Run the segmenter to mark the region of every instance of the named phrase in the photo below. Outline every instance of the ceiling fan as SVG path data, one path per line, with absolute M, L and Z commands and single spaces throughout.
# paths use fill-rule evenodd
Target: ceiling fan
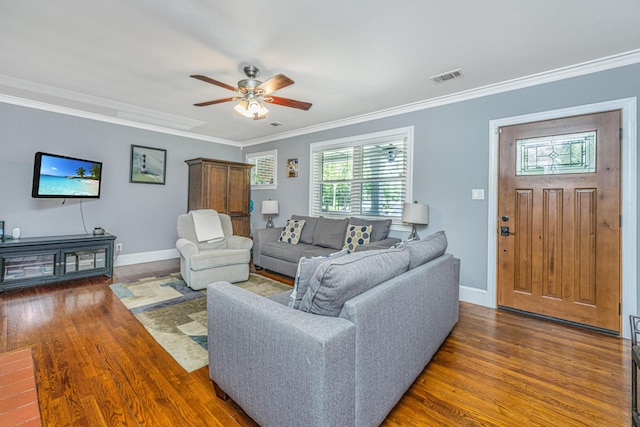
M 275 104 L 305 110 L 309 110 L 313 104 L 305 102 L 270 95 L 276 91 L 294 83 L 294 81 L 282 74 L 277 75 L 264 82 L 259 81 L 255 78 L 259 75 L 259 69 L 251 65 L 244 66 L 244 72 L 248 78 L 238 81 L 237 88 L 213 79 L 203 75 L 191 75 L 191 77 L 238 93 L 236 96 L 199 103 L 193 105 L 199 107 L 237 100 L 241 100 L 234 108 L 235 111 L 244 116 L 256 120 L 264 118 L 269 111 L 261 102 Z

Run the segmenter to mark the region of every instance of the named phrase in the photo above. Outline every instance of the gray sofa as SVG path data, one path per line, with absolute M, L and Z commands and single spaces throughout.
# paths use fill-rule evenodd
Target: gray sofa
M 458 321 L 459 260 L 444 252 L 447 237 L 441 232 L 428 238 L 398 249 L 357 252 L 330 259 L 318 266 L 310 280 L 298 310 L 279 303 L 289 299 L 287 294 L 264 298 L 226 282 L 211 283 L 207 289 L 209 371 L 218 396 L 232 399 L 261 426 L 375 426 L 380 424 L 425 367 Z
M 344 245 L 348 225 L 373 225 L 369 243 L 358 247 L 357 250 L 378 249 L 387 248 L 399 242 L 400 238 L 388 237 L 391 220 L 371 220 L 353 217 L 339 220 L 319 217 L 292 215 L 291 220 L 305 220 L 298 244 L 292 244 L 278 240 L 283 229 L 283 227 L 253 230 L 253 261 L 255 266 L 259 267 L 292 277 L 296 274 L 299 259 L 308 256 L 314 257 L 340 251 Z

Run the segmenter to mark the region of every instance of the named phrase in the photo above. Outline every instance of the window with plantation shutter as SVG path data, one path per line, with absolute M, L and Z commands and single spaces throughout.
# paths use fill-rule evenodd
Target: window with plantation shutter
M 311 144 L 311 157 L 312 169 L 310 210 L 311 216 L 344 217 L 354 216 L 386 219 L 391 218 L 397 223 L 401 222 L 403 204 L 410 195 L 410 177 L 413 127 L 330 141 Z

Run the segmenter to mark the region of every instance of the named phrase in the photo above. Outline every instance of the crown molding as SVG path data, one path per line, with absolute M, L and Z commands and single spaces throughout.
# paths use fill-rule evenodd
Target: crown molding
M 24 107 L 37 109 L 61 114 L 93 120 L 150 131 L 177 136 L 238 147 L 242 147 L 239 142 L 207 136 L 180 130 L 118 117 L 113 117 L 104 115 L 55 105 L 12 96 L 0 94 L 0 102 Z
M 121 102 L 51 86 L 35 82 L 0 74 L 0 85 L 4 85 L 10 87 L 78 102 L 89 105 L 103 107 L 116 112 L 116 116 L 128 120 L 161 126 L 179 130 L 187 131 L 202 125 L 206 122 L 190 118 L 146 108 Z
M 235 141 L 198 134 L 186 131 L 203 123 L 198 121 L 178 116 L 81 94 L 6 76 L 0 74 L 0 84 L 39 92 L 111 108 L 118 110 L 118 117 L 114 117 L 3 94 L 0 94 L 0 102 L 58 113 L 125 126 L 194 139 L 233 146 L 241 148 L 333 129 L 437 107 L 552 82 L 635 64 L 640 62 L 640 49 L 623 53 L 502 82 L 430 99 L 387 109 L 259 138 L 243 141 Z
M 426 100 L 361 115 L 278 134 L 267 137 L 249 140 L 242 143 L 243 147 L 289 138 L 336 128 L 389 117 L 474 99 L 543 84 L 635 64 L 640 62 L 640 49 L 635 50 L 548 71 L 501 82 Z

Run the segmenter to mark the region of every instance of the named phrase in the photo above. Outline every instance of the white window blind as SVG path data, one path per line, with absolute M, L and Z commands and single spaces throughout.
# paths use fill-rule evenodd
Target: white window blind
M 381 134 L 364 135 L 356 138 L 324 143 L 312 144 L 311 152 L 312 160 L 312 186 L 311 215 L 330 217 L 343 217 L 354 216 L 390 219 L 401 223 L 402 208 L 409 195 L 410 148 L 412 132 L 406 128 Z

